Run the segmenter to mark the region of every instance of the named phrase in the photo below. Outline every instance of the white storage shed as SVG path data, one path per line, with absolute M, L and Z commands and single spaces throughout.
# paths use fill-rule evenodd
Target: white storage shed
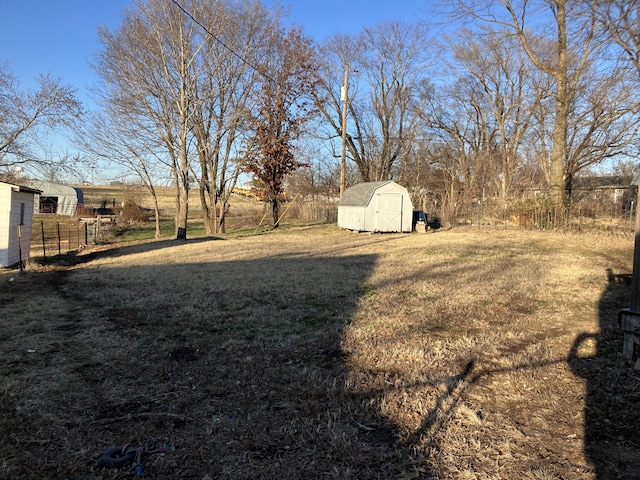
M 8 267 L 18 264 L 29 258 L 31 238 L 34 201 L 35 195 L 39 194 L 40 190 L 29 187 L 0 182 L 0 267 Z
M 343 196 L 338 205 L 338 227 L 356 231 L 383 232 L 411 232 L 413 224 L 413 206 L 407 189 L 392 181 L 379 181 L 377 182 L 366 182 L 355 185 L 345 190 Z

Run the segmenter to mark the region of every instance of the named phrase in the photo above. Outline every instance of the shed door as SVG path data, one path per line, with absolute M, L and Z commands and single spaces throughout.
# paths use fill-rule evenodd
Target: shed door
M 378 193 L 377 198 L 376 225 L 376 231 L 387 232 L 402 232 L 402 225 L 403 197 L 402 193 Z

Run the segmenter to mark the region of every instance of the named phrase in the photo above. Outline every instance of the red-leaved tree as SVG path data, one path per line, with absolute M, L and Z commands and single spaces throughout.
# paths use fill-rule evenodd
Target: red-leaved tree
M 286 176 L 301 167 L 308 166 L 304 163 L 297 161 L 293 152 L 293 144 L 300 137 L 306 123 L 315 113 L 311 95 L 315 86 L 315 52 L 311 40 L 303 35 L 300 29 L 294 28 L 288 31 L 278 30 L 273 32 L 265 60 L 260 66 L 262 81 L 256 89 L 255 107 L 251 115 L 253 126 L 253 134 L 249 141 L 250 152 L 245 167 L 246 171 L 252 173 L 263 186 L 263 196 L 270 202 L 274 228 L 278 226 L 279 218 L 279 198 L 283 192 L 283 181 Z

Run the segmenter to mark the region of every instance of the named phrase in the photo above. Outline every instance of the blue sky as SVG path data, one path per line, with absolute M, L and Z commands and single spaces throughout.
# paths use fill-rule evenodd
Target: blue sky
M 131 4 L 131 0 L 0 0 L 0 18 L 4 19 L 0 33 L 0 61 L 8 62 L 12 71 L 24 87 L 32 86 L 34 78 L 39 74 L 50 73 L 77 88 L 81 97 L 85 97 L 85 90 L 96 81 L 90 66 L 92 56 L 98 49 L 96 29 L 101 24 L 113 29 L 119 24 L 123 9 Z M 306 33 L 320 41 L 333 32 L 357 33 L 363 26 L 370 26 L 385 20 L 404 19 L 408 20 L 427 19 L 430 0 L 324 0 L 320 1 L 298 0 L 282 0 L 282 4 L 290 8 L 290 19 L 304 27 Z M 273 5 L 276 0 L 265 0 L 266 5 Z
M 97 25 L 107 25 L 113 28 L 119 23 L 122 9 L 129 4 L 129 0 L 0 0 L 0 16 L 3 20 L 0 30 L 0 61 L 7 62 L 11 70 L 24 87 L 31 87 L 36 75 L 50 73 L 75 87 L 80 91 L 84 90 L 94 81 L 93 73 L 89 66 L 93 54 L 97 49 Z
M 364 27 L 374 25 L 382 21 L 403 19 L 408 21 L 428 19 L 430 6 L 435 0 L 302 0 L 281 0 L 282 4 L 290 8 L 290 19 L 304 27 L 306 33 L 321 42 L 327 35 L 337 32 L 356 33 Z M 266 4 L 275 4 L 275 1 L 267 0 Z
M 36 86 L 34 78 L 41 74 L 48 74 L 61 79 L 63 83 L 75 87 L 79 99 L 90 109 L 89 89 L 96 83 L 96 77 L 90 66 L 94 54 L 98 51 L 97 27 L 106 25 L 112 30 L 119 25 L 124 9 L 132 4 L 134 0 L 0 0 L 0 17 L 3 21 L 0 30 L 0 62 L 6 62 L 23 89 L 32 89 Z M 357 33 L 365 26 L 372 26 L 385 20 L 428 20 L 429 9 L 433 0 L 281 0 L 281 4 L 289 8 L 290 19 L 303 27 L 306 34 L 321 41 L 334 32 Z M 74 152 L 73 146 L 59 145 L 61 150 Z M 266 5 L 274 5 L 278 0 L 263 0 Z

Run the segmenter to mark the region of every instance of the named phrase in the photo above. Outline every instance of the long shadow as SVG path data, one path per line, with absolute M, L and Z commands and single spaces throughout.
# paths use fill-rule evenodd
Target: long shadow
M 357 478 L 361 479 L 402 478 L 412 470 L 409 452 L 396 445 L 393 431 L 367 427 L 383 420 L 370 418 L 361 403 L 344 391 L 346 369 L 341 341 L 377 260 L 377 255 L 328 255 L 315 257 L 269 257 L 250 260 L 149 266 L 99 268 L 88 263 L 61 278 L 65 281 L 53 289 L 74 307 L 48 318 L 45 330 L 34 329 L 28 345 L 37 345 L 32 352 L 0 364 L 0 375 L 12 375 L 15 380 L 0 397 L 3 414 L 0 435 L 5 438 L 0 478 L 90 479 L 111 477 L 87 457 L 112 445 L 141 443 L 154 436 L 174 447 L 172 454 L 145 461 L 146 474 L 155 479 L 191 478 L 250 479 Z M 21 371 L 28 372 L 28 382 L 19 380 Z M 162 249 L 164 243 L 140 248 Z M 16 348 L 0 341 L 0 349 Z M 132 252 L 126 248 L 111 253 Z M 77 454 L 80 444 L 85 455 Z M 48 440 L 56 439 L 56 449 Z
M 201 237 L 184 240 L 168 239 L 156 240 L 128 245 L 109 245 L 102 248 L 76 251 L 60 256 L 64 259 L 61 263 L 69 265 L 74 265 L 87 263 L 101 257 L 119 257 L 132 254 L 153 252 L 153 251 L 171 248 L 177 245 L 188 245 L 213 242 L 223 240 L 219 237 L 209 236 L 211 237 Z
M 538 369 L 557 364 L 568 364 L 575 373 L 586 380 L 586 394 L 584 398 L 584 451 L 598 480 L 621 479 L 640 479 L 640 374 L 621 358 L 622 348 L 622 334 L 618 326 L 617 315 L 620 309 L 628 304 L 629 294 L 630 274 L 616 274 L 608 270 L 609 285 L 599 299 L 599 329 L 598 333 L 584 332 L 576 337 L 567 356 L 539 362 L 526 362 L 503 368 L 479 368 L 473 358 L 460 368 L 459 373 L 446 377 L 434 379 L 425 382 L 403 383 L 401 388 L 407 391 L 417 390 L 428 386 L 445 385 L 446 389 L 436 399 L 434 407 L 425 414 L 420 425 L 406 440 L 408 445 L 414 446 L 446 426 L 454 417 L 462 399 L 483 378 L 505 373 Z M 393 393 L 394 387 L 365 390 L 362 395 L 369 398 L 380 399 Z
M 74 251 L 64 255 L 58 256 L 63 258 L 62 262 L 58 259 L 58 263 L 69 265 L 75 265 L 87 263 L 101 257 L 112 257 L 116 258 L 132 254 L 147 253 L 159 250 L 171 248 L 177 245 L 182 245 L 205 244 L 211 242 L 225 240 L 221 237 L 210 236 L 204 237 L 190 238 L 186 240 L 167 239 L 157 240 L 153 240 L 146 242 L 139 242 L 129 245 L 108 245 L 103 248 L 91 249 L 86 252 L 82 250 L 78 251 Z M 336 253 L 343 253 L 347 250 L 360 248 L 361 244 L 352 244 L 347 247 L 340 246 L 317 253 L 314 255 L 328 255 Z M 379 244 L 398 240 L 399 236 L 385 236 L 374 242 L 368 241 L 367 245 Z M 295 254 L 288 254 L 285 256 L 295 256 Z
M 577 336 L 568 357 L 569 364 L 574 372 L 585 379 L 587 392 L 584 403 L 584 420 L 585 424 L 584 447 L 585 454 L 592 464 L 598 480 L 619 479 L 640 479 L 640 376 L 633 370 L 633 366 L 622 360 L 622 335 L 617 323 L 617 313 L 623 307 L 627 306 L 630 295 L 630 274 L 615 274 L 609 268 L 607 275 L 609 280 L 607 289 L 602 293 L 599 303 L 599 331 L 595 333 L 583 333 Z

